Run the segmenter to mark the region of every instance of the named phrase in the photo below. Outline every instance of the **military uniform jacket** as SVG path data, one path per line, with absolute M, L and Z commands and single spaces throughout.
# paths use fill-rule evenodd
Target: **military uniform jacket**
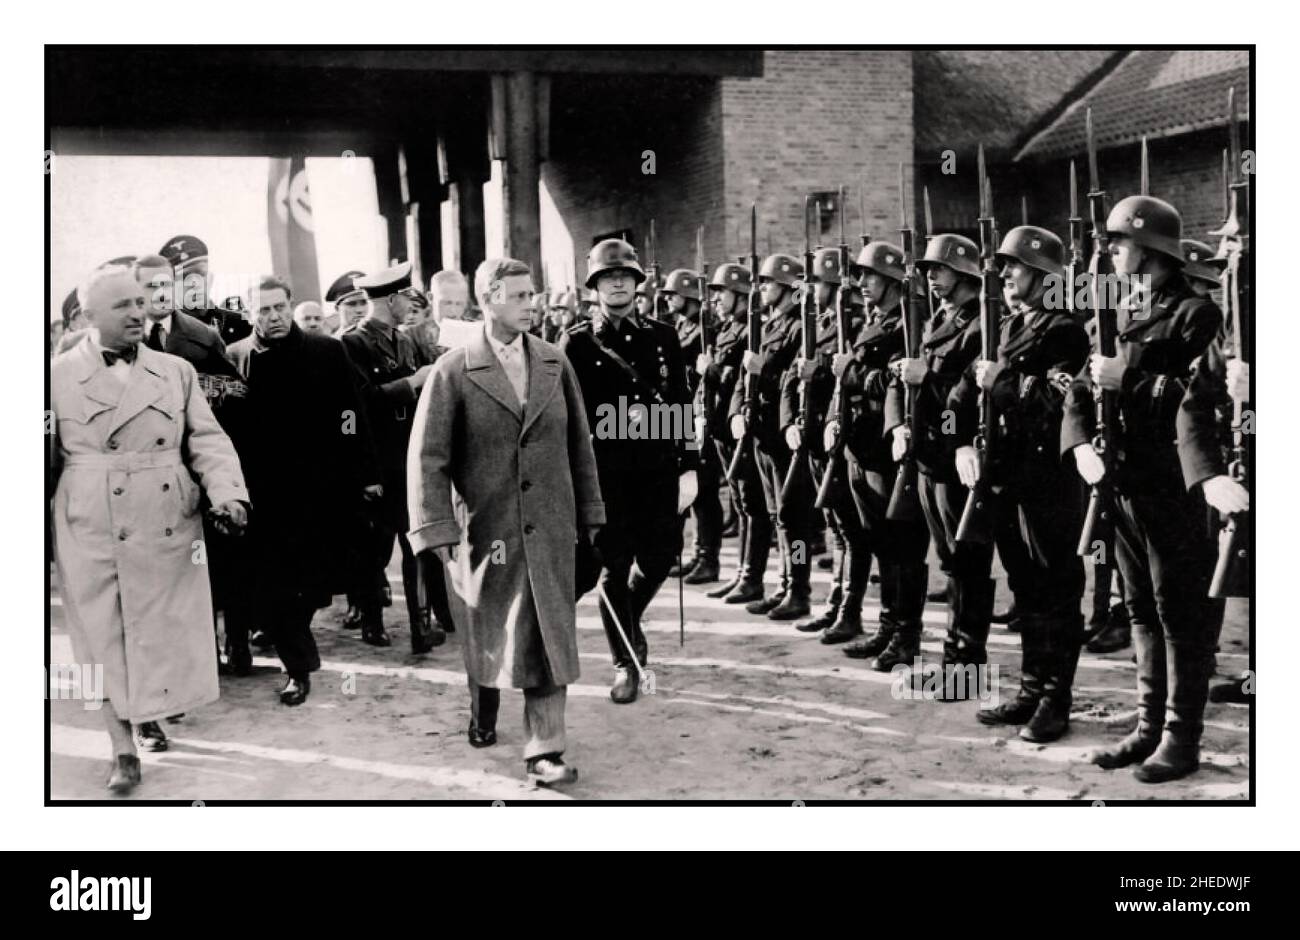
M 1227 455 L 1231 446 L 1231 425 L 1233 402 L 1226 387 L 1226 367 L 1230 354 L 1222 338 L 1209 346 L 1204 354 L 1195 361 L 1176 419 L 1177 449 L 1185 483 L 1190 490 L 1210 477 L 1227 474 Z
M 700 338 L 701 334 L 698 318 L 694 321 L 682 316 L 678 321 L 675 327 L 686 371 L 688 386 L 694 396 L 697 389 L 700 377 L 694 368 L 697 355 L 702 351 Z
M 886 400 L 890 383 L 888 364 L 901 356 L 905 348 L 900 304 L 887 311 L 876 308 L 858 332 L 853 344 L 853 360 L 845 371 L 841 392 L 848 396 L 849 423 L 846 432 L 845 445 L 861 466 L 877 469 L 889 468 L 893 463 L 889 443 L 884 436 Z
M 579 323 L 567 329 L 560 344 L 578 378 L 593 438 L 593 447 L 602 478 L 608 473 L 629 473 L 640 478 L 697 469 L 698 455 L 690 413 L 691 399 L 680 345 L 674 327 L 630 313 L 618 322 L 599 311 L 592 320 Z M 645 437 L 632 437 L 629 433 L 633 405 L 652 407 L 657 404 L 675 405 L 657 417 L 651 408 Z M 635 378 L 609 353 L 613 352 L 635 372 Z
M 1153 292 L 1150 314 L 1142 320 L 1120 310 L 1116 350 L 1127 366 L 1118 395 L 1118 427 L 1112 429 L 1117 481 L 1133 480 L 1135 474 L 1145 479 L 1155 475 L 1167 480 L 1181 477 L 1180 456 L 1176 444 L 1178 415 L 1196 359 L 1206 352 L 1222 327 L 1223 317 L 1214 301 L 1197 296 L 1178 273 Z M 1063 451 L 1091 441 L 1095 430 L 1095 407 L 1090 377 L 1082 373 L 1071 387 L 1062 424 L 1060 445 Z
M 1060 470 L 1059 435 L 1064 403 L 1074 377 L 1083 367 L 1088 355 L 1087 333 L 1066 311 L 1020 310 L 1002 318 L 997 362 L 1000 367 L 989 391 L 998 426 L 993 465 L 988 472 L 993 482 L 1028 485 Z M 957 446 L 971 445 L 977 433 L 979 390 L 970 366 L 950 396 L 956 413 Z
M 210 307 L 203 310 L 192 310 L 186 312 L 214 330 L 220 337 L 224 344 L 229 345 L 247 337 L 252 333 L 251 324 L 238 312 L 216 307 Z
M 981 346 L 978 298 L 972 298 L 955 311 L 943 310 L 929 325 L 929 331 L 922 344 L 921 354 L 928 370 L 918 390 L 913 418 L 913 448 L 919 467 L 944 482 L 955 482 L 957 478 L 954 460 L 956 441 L 954 416 L 950 412 L 949 396 L 970 364 L 979 357 Z M 887 391 L 883 434 L 904 423 L 906 385 L 892 382 Z
M 707 432 L 715 440 L 732 441 L 727 429 L 729 407 L 737 385 L 743 388 L 741 364 L 748 340 L 747 317 L 730 320 L 716 335 L 712 363 L 703 375 L 701 384 L 702 404 L 707 420 Z
M 757 379 L 758 413 L 747 415 L 755 440 L 765 450 L 771 452 L 786 448 L 781 435 L 781 396 L 785 374 L 800 351 L 802 332 L 798 307 L 796 306 L 782 314 L 769 316 L 763 327 L 759 350 L 766 358 Z M 743 414 L 745 405 L 744 382 L 737 382 L 732 399 L 730 415 Z
M 349 358 L 358 371 L 357 381 L 369 416 L 369 422 L 387 489 L 404 481 L 407 451 L 418 393 L 406 379 L 424 364 L 423 356 L 410 336 L 394 327 L 389 327 L 370 317 L 339 337 Z M 398 489 L 404 493 L 405 487 L 403 483 Z
M 832 359 L 838 348 L 838 328 L 836 311 L 833 305 L 818 316 L 815 344 L 815 371 L 809 383 L 808 425 L 803 430 L 810 451 L 820 457 L 823 453 L 823 444 L 821 431 L 834 404 L 835 380 L 832 370 Z M 796 424 L 801 414 L 802 382 L 797 370 L 792 366 L 783 378 L 781 413 L 780 417 L 782 430 Z M 851 308 L 849 314 L 849 346 L 850 350 L 863 325 L 860 309 Z

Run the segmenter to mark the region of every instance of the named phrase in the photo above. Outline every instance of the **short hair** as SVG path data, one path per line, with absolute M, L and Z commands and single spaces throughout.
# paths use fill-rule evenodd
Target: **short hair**
M 299 315 L 309 312 L 317 313 L 323 317 L 324 313 L 323 309 L 319 303 L 310 300 L 302 302 L 295 307 L 293 314 L 295 321 L 298 319 Z
M 133 268 L 126 265 L 104 264 L 92 270 L 77 288 L 76 295 L 78 308 L 82 311 L 88 310 L 87 302 L 93 291 L 100 283 L 113 278 L 124 276 L 129 277 L 135 284 L 135 278 Z
M 271 274 L 265 274 L 256 278 L 250 285 L 247 292 L 250 308 L 252 304 L 252 294 L 280 289 L 285 292 L 287 301 L 292 300 L 292 293 L 290 285 L 286 280 Z
M 429 288 L 431 294 L 440 294 L 440 290 L 445 287 L 459 287 L 465 289 L 468 294 L 469 285 L 466 278 L 458 269 L 439 270 L 431 277 Z
M 513 258 L 488 258 L 477 267 L 475 275 L 475 296 L 482 303 L 490 293 L 490 285 L 494 282 L 510 276 L 523 275 L 531 276 L 532 272 L 528 264 Z
M 162 269 L 172 270 L 173 266 L 171 262 L 162 256 L 157 254 L 147 254 L 136 259 L 132 267 L 137 276 L 140 270 L 145 269 L 164 268 Z

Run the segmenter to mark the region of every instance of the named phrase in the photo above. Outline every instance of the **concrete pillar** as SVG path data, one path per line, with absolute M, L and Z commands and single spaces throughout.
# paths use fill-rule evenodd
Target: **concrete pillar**
M 504 158 L 503 177 L 503 227 L 506 254 L 526 262 L 533 268 L 540 290 L 541 272 L 538 125 L 538 91 L 536 78 L 532 72 L 515 72 L 507 75 L 504 84 L 496 83 L 493 91 L 504 86 L 505 108 L 504 146 L 498 149 Z

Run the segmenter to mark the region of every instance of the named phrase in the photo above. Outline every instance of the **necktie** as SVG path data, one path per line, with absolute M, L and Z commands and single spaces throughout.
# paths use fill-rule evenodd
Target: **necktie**
M 161 322 L 154 322 L 146 344 L 153 350 L 160 352 L 164 351 L 163 344 L 163 332 Z
M 120 360 L 129 364 L 134 362 L 137 352 L 137 348 L 134 344 L 119 351 L 103 350 L 102 355 L 106 366 L 111 367 Z
M 500 360 L 521 405 L 525 404 L 527 391 L 527 383 L 521 351 L 513 346 L 506 346 L 501 349 Z

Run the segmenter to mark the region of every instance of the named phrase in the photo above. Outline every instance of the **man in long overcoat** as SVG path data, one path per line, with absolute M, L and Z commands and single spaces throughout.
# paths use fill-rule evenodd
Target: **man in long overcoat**
M 483 747 L 494 742 L 496 705 L 501 687 L 524 689 L 527 777 L 539 786 L 572 782 L 577 772 L 563 762 L 565 687 L 579 677 L 575 603 L 575 547 L 579 538 L 590 540 L 605 518 L 585 410 L 574 373 L 560 350 L 528 333 L 533 286 L 529 266 L 513 259 L 488 259 L 476 272 L 475 289 L 485 312 L 484 329 L 467 345 L 442 355 L 423 390 L 415 418 L 409 453 L 410 540 L 416 551 L 437 550 L 445 565 L 454 622 L 465 625 L 465 657 L 474 704 L 470 742 Z
M 56 558 L 68 629 L 78 663 L 103 665 L 104 711 L 116 755 L 108 787 L 125 792 L 140 781 L 140 768 L 130 728 L 196 708 L 218 699 L 217 660 L 211 632 L 212 606 L 199 507 L 202 490 L 232 530 L 245 523 L 247 494 L 236 451 L 212 414 L 193 366 L 180 358 L 144 347 L 145 295 L 129 267 L 99 268 L 79 291 L 92 333 L 51 364 L 53 516 Z
M 321 666 L 311 627 L 313 613 L 345 590 L 360 559 L 355 550 L 363 499 L 381 497 L 380 474 L 361 396 L 343 346 L 331 337 L 305 333 L 293 322 L 289 284 L 266 275 L 251 288 L 248 307 L 254 334 L 229 346 L 227 352 L 247 384 L 251 421 L 241 452 L 253 506 L 248 535 L 255 578 L 248 588 L 255 600 L 257 622 L 270 632 L 288 678 L 279 698 L 286 705 L 300 705 L 310 692 L 310 673 Z

